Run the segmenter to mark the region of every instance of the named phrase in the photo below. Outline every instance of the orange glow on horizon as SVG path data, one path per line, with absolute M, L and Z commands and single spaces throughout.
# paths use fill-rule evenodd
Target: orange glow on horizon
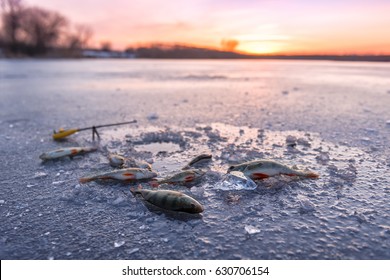
M 95 33 L 89 45 L 98 49 L 102 42 L 111 42 L 112 49 L 123 50 L 129 47 L 151 44 L 155 42 L 170 45 L 174 44 L 215 49 L 248 54 L 273 55 L 390 55 L 390 2 L 386 0 L 350 0 L 340 1 L 334 0 L 320 1 L 298 0 L 259 1 L 249 0 L 236 1 L 230 0 L 216 0 L 186 1 L 172 0 L 161 5 L 161 1 L 155 0 L 131 1 L 113 0 L 109 2 L 100 0 L 94 1 L 58 0 L 26 0 L 26 4 L 39 6 L 57 11 L 69 18 L 72 22 L 90 25 Z

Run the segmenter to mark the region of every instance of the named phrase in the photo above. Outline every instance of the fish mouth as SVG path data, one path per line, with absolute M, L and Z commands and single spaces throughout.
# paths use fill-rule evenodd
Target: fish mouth
M 200 206 L 196 207 L 195 211 L 196 209 L 196 213 L 201 213 L 205 210 L 204 209 L 202 205 L 198 205 Z

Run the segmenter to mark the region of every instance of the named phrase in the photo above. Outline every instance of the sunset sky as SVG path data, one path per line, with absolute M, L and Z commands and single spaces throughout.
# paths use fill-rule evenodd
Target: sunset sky
M 129 46 L 153 42 L 168 43 L 178 43 L 216 48 L 221 48 L 257 54 L 275 53 L 294 54 L 390 54 L 390 0 L 224 0 L 171 0 L 167 1 L 143 0 L 24 0 L 26 4 L 38 6 L 58 11 L 75 23 L 83 23 L 92 27 L 94 35 L 91 41 L 92 46 L 99 47 L 102 41 L 110 41 L 115 49 L 124 49 Z

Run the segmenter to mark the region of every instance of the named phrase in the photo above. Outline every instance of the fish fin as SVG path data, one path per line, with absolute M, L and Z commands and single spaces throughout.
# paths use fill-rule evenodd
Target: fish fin
M 76 149 L 72 149 L 71 152 L 72 155 L 77 155 L 78 154 L 78 150 Z
M 82 184 L 89 182 L 94 180 L 91 178 L 83 177 L 85 178 L 81 178 L 80 177 L 79 182 Z
M 312 172 L 307 172 L 305 176 L 305 177 L 310 178 L 318 178 L 319 176 L 319 174 Z
M 133 173 L 127 172 L 125 173 L 124 173 L 121 175 L 128 177 L 133 177 L 128 179 L 133 179 L 135 177 Z
M 130 191 L 134 196 L 137 192 L 137 189 L 133 187 L 132 188 L 131 186 Z
M 189 182 L 193 181 L 195 177 L 192 175 L 187 176 L 185 178 L 185 182 Z
M 130 191 L 133 195 L 140 194 L 140 190 L 142 190 L 142 186 L 140 183 L 137 188 L 132 187 L 131 186 Z
M 251 178 L 256 180 L 257 179 L 265 179 L 270 177 L 269 175 L 262 173 L 253 173 L 251 177 Z
M 160 184 L 159 183 L 158 181 L 154 180 L 153 180 L 149 182 L 149 185 L 154 188 L 158 188 Z

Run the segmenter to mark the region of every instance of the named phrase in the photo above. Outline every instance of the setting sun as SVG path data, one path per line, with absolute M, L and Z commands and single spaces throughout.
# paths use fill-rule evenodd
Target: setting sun
M 116 0 L 109 3 L 105 1 L 83 2 L 72 0 L 28 0 L 29 4 L 59 11 L 70 19 L 75 22 L 89 25 L 93 30 L 94 34 L 90 42 L 91 47 L 99 47 L 102 41 L 110 41 L 113 48 L 120 50 L 141 43 L 177 43 L 196 46 L 205 46 L 233 51 L 257 54 L 288 53 L 338 53 L 361 54 L 390 54 L 390 29 L 385 27 L 390 25 L 390 2 L 382 0 L 366 1 L 285 1 L 232 1 L 228 0 L 210 1 L 170 1 L 161 6 L 161 1 L 151 0 L 129 2 Z M 237 42 L 230 45 L 221 45 L 221 40 Z

